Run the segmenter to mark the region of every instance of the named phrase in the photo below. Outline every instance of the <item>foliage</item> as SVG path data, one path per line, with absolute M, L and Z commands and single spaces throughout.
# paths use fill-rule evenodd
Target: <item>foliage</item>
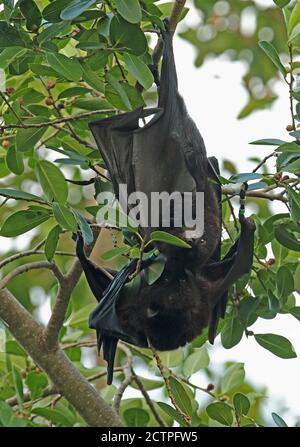
M 71 234 L 79 227 L 87 244 L 94 242 L 89 220 L 98 212 L 99 206 L 92 197 L 111 188 L 88 128 L 88 122 L 145 105 L 153 95 L 150 91 L 153 79 L 150 69 L 152 54 L 147 37 L 163 26 L 162 18 L 170 14 L 172 3 L 158 4 L 153 0 L 109 1 L 21 0 L 15 5 L 8 0 L 0 13 L 0 66 L 6 73 L 6 90 L 1 94 L 0 110 L 3 121 L 0 154 L 1 196 L 4 200 L 0 209 L 1 223 L 0 237 L 12 238 L 12 248 L 5 258 L 18 253 L 19 236 L 24 234 L 31 251 L 25 261 L 54 261 L 62 272 L 68 272 L 74 249 Z M 293 112 L 286 142 L 275 137 L 253 142 L 253 144 L 270 146 L 276 165 L 272 174 L 265 172 L 263 162 L 251 173 L 236 174 L 234 163 L 229 164 L 233 176 L 220 178 L 225 189 L 245 181 L 249 183 L 249 201 L 257 205 L 254 269 L 232 288 L 225 320 L 218 327 L 224 349 L 229 349 L 238 344 L 244 336 L 253 337 L 258 347 L 287 360 L 297 355 L 289 340 L 279 334 L 254 334 L 250 327 L 259 319 L 273 319 L 279 314 L 286 314 L 300 320 L 300 308 L 296 303 L 296 293 L 300 291 L 299 269 L 300 235 L 300 157 L 299 142 L 300 100 L 297 79 L 300 24 L 299 2 L 291 9 L 292 2 L 276 0 L 273 8 L 261 9 L 251 0 L 230 2 L 230 9 L 222 13 L 215 2 L 195 0 L 195 7 L 202 11 L 203 21 L 199 31 L 190 27 L 181 36 L 198 47 L 197 65 L 201 64 L 206 54 L 213 52 L 219 54 L 231 48 L 236 50 L 234 60 L 253 52 L 244 81 L 251 100 L 240 116 L 246 116 L 252 109 L 270 104 L 273 96 L 268 81 L 278 75 L 286 82 Z M 203 332 L 191 345 L 174 352 L 160 354 L 163 378 L 157 369 L 151 351 L 125 347 L 118 351 L 116 365 L 125 369 L 126 361 L 138 362 L 150 374 L 132 380 L 131 386 L 143 391 L 140 397 L 121 400 L 120 413 L 125 426 L 158 426 L 161 419 L 165 425 L 220 426 L 256 426 L 270 423 L 261 415 L 265 390 L 257 390 L 245 380 L 244 364 L 227 364 L 217 375 L 209 364 L 212 352 L 207 349 L 207 333 Z M 50 380 L 2 324 L 0 328 L 0 426 L 78 426 L 86 424 L 81 415 L 59 394 L 49 392 Z M 59 341 L 65 352 L 84 377 L 91 381 L 106 401 L 110 404 L 117 387 L 124 379 L 124 371 L 119 371 L 114 385 L 105 387 L 105 369 L 101 362 L 92 368 L 85 366 L 84 348 L 89 348 L 89 358 L 96 358 L 95 343 L 87 324 L 88 315 L 95 305 L 85 280 L 81 280 L 72 295 Z M 9 289 L 26 309 L 44 323 L 43 305 L 50 301 L 52 310 L 56 299 L 57 282 L 44 270 L 38 275 L 30 269 L 25 276 L 15 276 L 9 284 Z M 143 241 L 134 224 L 130 224 L 121 231 L 114 230 L 112 245 L 108 232 L 103 231 L 101 241 L 105 248 L 97 252 L 97 261 L 106 266 L 121 267 L 130 258 L 142 258 L 144 247 L 152 241 Z M 223 246 L 223 255 L 238 234 L 228 197 L 224 196 L 223 209 L 225 234 Z M 257 30 L 249 37 L 237 28 L 246 7 L 257 13 Z M 154 232 L 151 239 L 189 249 L 188 243 L 163 232 Z M 0 262 L 3 277 L 25 264 L 23 256 Z M 160 258 L 145 272 L 150 285 L 159 278 L 165 266 Z M 287 206 L 287 213 L 272 215 L 267 203 L 273 194 Z M 255 76 L 261 79 L 265 89 L 263 97 L 256 98 L 250 83 Z M 153 390 L 159 390 L 161 395 L 151 412 L 144 397 Z M 266 27 L 274 33 L 272 41 L 257 42 Z M 286 426 L 281 416 L 272 413 L 274 424 Z M 203 373 L 200 377 L 210 384 L 199 387 L 199 371 Z M 286 63 L 281 53 L 289 53 L 290 63 Z M 205 28 L 211 37 L 205 38 Z M 287 42 L 281 37 L 287 33 Z

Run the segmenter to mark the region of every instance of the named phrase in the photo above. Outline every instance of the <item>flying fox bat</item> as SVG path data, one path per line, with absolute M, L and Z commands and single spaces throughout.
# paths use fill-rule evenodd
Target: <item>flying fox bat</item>
M 136 110 L 90 123 L 90 127 L 110 175 L 115 193 L 119 199 L 119 184 L 126 184 L 129 193 L 140 191 L 149 196 L 153 192 L 204 193 L 204 234 L 189 239 L 190 250 L 161 243 L 157 245 L 165 265 L 162 275 L 152 286 L 146 282 L 144 272 L 156 260 L 154 254 L 141 263 L 137 284 L 132 288 L 130 279 L 137 266 L 137 260 L 132 260 L 120 272 L 112 272 L 113 280 L 85 256 L 82 235 L 77 234 L 77 255 L 81 263 L 90 287 L 98 303 L 89 320 L 90 327 L 96 329 L 98 348 L 103 347 L 104 358 L 108 363 L 108 383 L 112 383 L 114 358 L 118 339 L 143 347 L 152 346 L 159 350 L 173 350 L 191 341 L 209 325 L 209 341 L 213 343 L 219 318 L 224 318 L 228 289 L 238 278 L 249 271 L 252 264 L 255 224 L 251 219 L 241 218 L 241 231 L 239 239 L 221 261 L 221 235 L 222 227 L 221 204 L 221 189 L 218 179 L 219 170 L 217 161 L 214 157 L 208 158 L 203 140 L 195 124 L 188 114 L 183 100 L 179 93 L 172 41 L 172 34 L 168 29 L 162 33 L 164 45 L 158 104 L 157 108 Z M 186 227 L 163 229 L 186 240 Z M 146 238 L 155 228 L 147 227 L 140 229 Z M 150 121 L 140 128 L 139 120 L 152 115 Z

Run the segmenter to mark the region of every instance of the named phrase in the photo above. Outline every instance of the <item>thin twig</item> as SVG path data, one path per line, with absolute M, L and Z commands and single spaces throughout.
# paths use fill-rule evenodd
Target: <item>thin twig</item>
M 34 262 L 23 265 L 8 273 L 0 282 L 0 289 L 2 289 L 6 287 L 9 282 L 19 275 L 35 269 L 50 269 L 54 274 L 59 281 L 62 281 L 63 276 L 62 274 L 56 265 L 56 264 L 44 261 L 40 261 L 38 262 Z
M 115 109 L 104 109 L 106 110 L 101 110 L 91 111 L 80 114 L 75 115 L 71 115 L 67 117 L 60 118 L 42 123 L 37 124 L 37 123 L 30 123 L 25 124 L 23 123 L 19 125 L 15 124 L 7 125 L 0 125 L 0 128 L 5 129 L 15 129 L 21 128 L 26 129 L 35 128 L 39 128 L 51 126 L 62 123 L 75 121 L 89 117 L 95 115 L 103 113 L 110 113 L 115 112 Z
M 121 348 L 126 355 L 127 359 L 127 363 L 123 366 L 124 378 L 115 394 L 114 399 L 112 404 L 112 408 L 118 413 L 120 408 L 120 404 L 124 393 L 127 388 L 131 383 L 133 379 L 133 375 L 132 368 L 133 358 L 132 354 L 130 350 L 127 346 L 123 345 L 120 345 L 120 350 Z
M 150 345 L 152 352 L 158 368 L 163 379 L 165 383 L 167 392 L 172 403 L 176 411 L 186 424 L 187 426 L 191 427 L 191 421 L 190 417 L 181 410 L 176 401 L 172 392 L 170 382 L 164 371 L 164 367 L 158 354 L 156 350 Z

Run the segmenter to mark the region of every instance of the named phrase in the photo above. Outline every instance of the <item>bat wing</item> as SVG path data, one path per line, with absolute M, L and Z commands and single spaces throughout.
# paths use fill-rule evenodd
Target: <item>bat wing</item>
M 253 260 L 255 223 L 251 218 L 241 219 L 241 232 L 239 238 L 226 255 L 221 261 L 209 264 L 204 269 L 204 275 L 206 271 L 207 278 L 216 284 L 210 305 L 212 309 L 212 315 L 209 330 L 209 340 L 212 344 L 214 341 L 218 319 L 224 317 L 228 290 L 239 278 L 250 271 Z

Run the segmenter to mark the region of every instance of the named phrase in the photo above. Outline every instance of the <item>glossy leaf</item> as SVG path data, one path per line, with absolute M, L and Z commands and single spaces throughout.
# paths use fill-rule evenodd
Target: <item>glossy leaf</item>
M 81 65 L 77 59 L 71 59 L 60 53 L 49 53 L 49 51 L 46 55 L 49 66 L 59 74 L 68 80 L 73 81 L 78 81 L 81 79 L 83 71 Z
M 77 226 L 77 222 L 71 210 L 66 206 L 62 204 L 57 203 L 53 203 L 53 213 L 55 218 L 57 222 L 62 228 L 76 232 L 78 228 Z
M 50 162 L 46 160 L 40 160 L 36 165 L 36 171 L 37 177 L 45 194 L 47 198 L 50 202 L 55 201 L 62 203 L 66 203 L 68 196 L 68 186 L 64 176 L 61 170 L 57 166 Z
M 57 246 L 59 240 L 59 236 L 61 231 L 61 226 L 57 225 L 51 229 L 46 239 L 45 246 L 45 256 L 50 263 L 53 259 Z
M 263 50 L 268 56 L 274 64 L 284 77 L 286 77 L 287 73 L 285 68 L 282 63 L 276 49 L 275 48 L 270 42 L 264 41 L 260 41 L 259 44 L 260 46 Z
M 150 70 L 146 64 L 139 58 L 136 56 L 128 54 L 126 54 L 124 59 L 125 61 L 126 66 L 128 70 L 132 75 L 146 90 L 149 89 L 152 85 L 154 81 L 153 76 Z
M 249 399 L 243 394 L 241 393 L 236 393 L 233 398 L 233 402 L 235 409 L 236 413 L 241 416 L 242 415 L 247 415 L 250 409 L 250 403 Z
M 119 14 L 127 21 L 134 24 L 140 22 L 142 18 L 142 14 L 141 7 L 138 0 L 115 0 L 116 7 Z
M 202 369 L 207 368 L 209 364 L 210 359 L 206 348 L 204 347 L 196 351 L 191 354 L 184 360 L 183 369 L 184 376 L 190 376 Z
M 37 127 L 33 128 L 27 128 L 17 130 L 15 139 L 16 149 L 21 152 L 25 152 L 33 149 L 36 144 L 41 138 L 48 128 L 45 127 Z M 24 121 L 24 124 L 40 124 L 48 121 L 47 117 L 37 117 L 29 118 Z
M 37 210 L 30 210 L 26 210 L 18 211 L 7 218 L 1 228 L 0 232 L 0 236 L 9 237 L 14 237 L 23 234 L 32 229 L 45 222 L 50 218 L 50 214 L 47 210 L 43 211 L 41 209 Z
M 72 20 L 79 16 L 87 9 L 93 5 L 98 1 L 96 0 L 75 0 L 68 4 L 68 6 L 61 11 L 60 18 L 64 20 Z
M 206 411 L 209 417 L 223 425 L 227 426 L 231 426 L 233 422 L 233 415 L 230 406 L 225 403 L 221 402 L 217 402 L 211 404 L 206 407 Z
M 256 334 L 255 339 L 259 345 L 268 350 L 277 356 L 284 359 L 288 359 L 297 357 L 294 348 L 289 340 L 282 336 L 274 334 Z
M 151 233 L 150 237 L 152 241 L 159 242 L 167 243 L 167 244 L 176 246 L 182 248 L 191 248 L 191 246 L 187 243 L 178 237 L 166 232 L 162 231 L 155 231 Z

